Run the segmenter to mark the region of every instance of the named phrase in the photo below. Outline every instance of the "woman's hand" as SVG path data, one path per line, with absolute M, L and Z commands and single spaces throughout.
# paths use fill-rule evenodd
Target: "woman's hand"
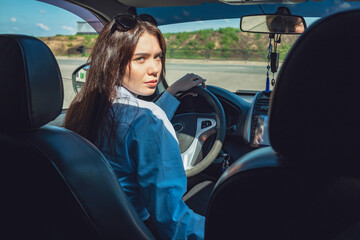
M 203 87 L 205 84 L 203 83 L 207 80 L 205 79 L 204 79 L 198 75 L 192 73 L 188 73 L 174 83 L 169 87 L 168 87 L 167 91 L 173 95 L 174 96 L 179 92 L 185 91 L 190 89 L 200 84 L 203 84 Z

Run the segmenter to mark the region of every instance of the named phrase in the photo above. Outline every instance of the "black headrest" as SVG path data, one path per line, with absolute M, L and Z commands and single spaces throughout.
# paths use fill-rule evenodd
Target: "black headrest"
M 273 148 L 284 157 L 285 162 L 304 167 L 303 169 L 341 174 L 360 175 L 360 130 L 358 113 L 360 101 L 359 95 L 360 85 L 360 31 L 359 27 L 360 21 L 360 10 L 354 10 L 331 15 L 313 24 L 296 42 L 286 58 L 280 71 L 270 104 L 269 122 L 270 140 Z
M 41 41 L 33 37 L 18 35 L 0 35 L 0 114 L 0 128 L 9 129 L 35 129 L 53 120 L 61 113 L 63 101 L 63 88 L 61 74 L 57 63 L 50 49 Z

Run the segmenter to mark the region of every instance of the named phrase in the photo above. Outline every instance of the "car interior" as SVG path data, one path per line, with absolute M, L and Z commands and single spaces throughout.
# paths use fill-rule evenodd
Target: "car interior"
M 177 96 L 181 103 L 172 121 L 174 129 L 179 122 L 188 122 L 177 135 L 183 159 L 188 159 L 188 165 L 184 164 L 188 180 L 188 191 L 210 180 L 215 183 L 206 209 L 205 239 L 360 239 L 360 152 L 357 147 L 359 131 L 356 113 L 360 83 L 357 78 L 360 33 L 353 25 L 360 22 L 360 9 L 346 9 L 320 19 L 307 28 L 299 37 L 280 66 L 273 62 L 268 67 L 279 71 L 274 89 L 249 93 L 234 93 L 217 86 L 198 87 Z M 122 189 L 114 172 L 104 156 L 93 144 L 77 134 L 61 126 L 66 112 L 63 108 L 64 96 L 64 86 L 58 62 L 50 49 L 44 42 L 33 36 L 14 34 L 0 34 L 0 71 L 1 75 L 0 82 L 0 149 L 4 165 L 3 170 L 5 231 L 9 233 L 12 239 L 32 238 L 41 239 L 156 239 L 141 220 Z M 56 4 L 66 7 L 68 3 L 87 9 L 95 15 L 99 22 L 107 22 L 114 15 L 131 7 L 138 8 L 138 13 L 147 11 L 155 16 L 159 9 L 178 6 L 195 7 L 205 3 L 201 0 L 163 1 L 105 1 L 108 5 L 95 1 L 78 0 L 74 1 L 62 1 Z M 264 123 L 262 131 L 262 144 L 255 144 L 255 136 Z M 167 86 L 166 80 L 149 101 L 156 99 Z M 247 1 L 227 1 L 237 6 Z M 250 94 L 251 101 L 244 100 Z M 211 1 L 221 5 L 222 1 Z M 275 4 L 280 1 L 270 1 Z

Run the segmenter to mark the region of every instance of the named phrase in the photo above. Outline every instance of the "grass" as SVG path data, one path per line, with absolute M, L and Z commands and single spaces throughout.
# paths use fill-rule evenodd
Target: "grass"
M 214 31 L 213 29 L 204 29 L 202 30 L 201 30 L 193 32 L 194 34 L 198 34 L 200 39 L 200 40 L 205 41 L 211 36 Z
M 98 35 L 77 35 L 75 36 L 80 36 L 84 38 L 83 46 L 87 48 L 92 48 L 94 45 L 96 38 L 97 40 Z
M 186 49 L 168 49 L 167 51 L 166 58 L 179 59 L 204 59 L 204 53 L 201 52 L 202 50 Z
M 190 34 L 189 32 L 181 32 L 177 34 L 176 33 L 176 38 L 181 42 L 183 42 L 187 40 L 189 38 Z
M 69 35 L 68 38 L 68 40 L 73 40 L 77 39 L 77 36 L 71 35 Z
M 283 43 L 285 44 L 280 44 L 282 45 L 278 46 L 279 57 L 280 59 L 278 60 L 283 61 L 284 61 L 285 58 L 287 54 L 291 48 L 293 44 L 287 43 Z
M 229 41 L 239 41 L 240 39 L 238 33 L 242 32 L 240 30 L 240 29 L 229 27 L 225 28 L 221 28 L 217 31 L 222 35 L 222 39 L 223 38 L 229 39 Z
M 210 41 L 206 43 L 206 49 L 211 50 L 215 48 L 215 42 L 211 41 Z
M 266 61 L 267 55 L 267 43 L 263 34 L 252 34 L 242 33 L 239 28 L 224 27 L 217 30 L 210 29 L 206 29 L 190 32 L 168 33 L 163 34 L 164 37 L 167 43 L 167 58 L 192 59 L 230 59 L 245 60 Z M 71 35 L 65 36 L 69 41 L 66 46 L 71 48 L 75 45 L 70 41 L 74 40 L 84 39 L 81 44 L 87 49 L 86 52 L 90 52 L 98 35 Z M 278 51 L 280 54 L 280 61 L 283 61 L 287 53 L 294 44 L 290 40 L 282 43 L 278 46 Z

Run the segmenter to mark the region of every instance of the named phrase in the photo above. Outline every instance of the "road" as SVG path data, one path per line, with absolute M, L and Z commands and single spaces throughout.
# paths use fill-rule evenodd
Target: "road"
M 214 85 L 222 87 L 234 92 L 238 89 L 245 90 L 262 90 L 265 88 L 266 70 L 266 63 L 251 62 L 221 61 L 191 60 L 169 60 L 166 64 L 166 78 L 169 84 L 172 83 L 187 73 L 192 72 L 201 76 L 207 80 L 206 83 L 210 85 Z M 86 62 L 86 59 L 58 58 L 57 59 L 62 74 L 65 94 L 63 107 L 67 108 L 71 102 L 75 95 L 72 85 L 71 74 L 77 67 Z
M 74 70 L 81 65 L 85 63 L 86 63 L 86 59 L 74 59 L 60 58 L 56 58 L 57 61 L 60 69 L 63 80 L 64 92 L 64 98 L 63 109 L 68 108 L 72 100 L 75 96 L 76 95 L 73 89 L 72 82 L 72 77 L 71 77 Z

